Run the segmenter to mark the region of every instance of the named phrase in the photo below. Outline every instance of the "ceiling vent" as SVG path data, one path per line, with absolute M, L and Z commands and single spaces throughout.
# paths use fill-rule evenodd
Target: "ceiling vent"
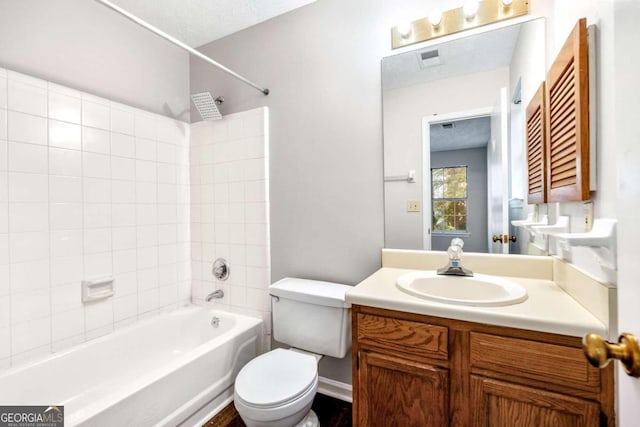
M 442 126 L 443 129 L 453 129 L 455 126 L 455 124 L 453 123 L 443 123 Z
M 443 64 L 442 63 L 442 60 L 439 54 L 438 48 L 433 50 L 422 51 L 415 53 L 417 54 L 420 66 L 423 69 Z

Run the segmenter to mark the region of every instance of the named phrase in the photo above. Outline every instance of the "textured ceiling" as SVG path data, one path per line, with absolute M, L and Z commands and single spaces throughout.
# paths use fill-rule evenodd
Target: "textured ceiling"
M 434 124 L 430 126 L 430 151 L 444 151 L 483 147 L 487 145 L 491 135 L 490 122 L 490 117 L 483 117 L 461 120 L 448 123 L 453 123 L 453 128 L 446 128 L 442 126 L 442 123 L 438 124 Z
M 198 47 L 225 36 L 257 24 L 300 7 L 314 2 L 316 0 L 152 0 L 112 0 L 112 2 L 192 47 Z
M 390 90 L 425 83 L 432 81 L 485 71 L 508 66 L 510 63 L 520 30 L 520 25 L 510 26 L 443 43 L 426 48 L 419 49 L 384 58 L 382 62 L 382 72 L 383 90 Z M 433 50 L 438 48 L 441 64 L 426 68 L 421 68 L 420 53 Z

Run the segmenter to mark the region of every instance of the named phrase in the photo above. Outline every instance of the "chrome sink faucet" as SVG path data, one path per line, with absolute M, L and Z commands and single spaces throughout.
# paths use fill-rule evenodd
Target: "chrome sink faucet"
M 472 276 L 474 272 L 461 266 L 461 261 L 464 243 L 462 239 L 458 238 L 453 238 L 447 252 L 449 257 L 449 261 L 447 265 L 437 270 L 438 275 Z

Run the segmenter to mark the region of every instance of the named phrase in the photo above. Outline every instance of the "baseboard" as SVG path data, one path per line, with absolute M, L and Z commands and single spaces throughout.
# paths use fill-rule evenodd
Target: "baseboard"
M 349 402 L 352 402 L 352 385 L 327 378 L 325 377 L 319 376 L 318 381 L 319 382 L 317 392 L 338 399 Z

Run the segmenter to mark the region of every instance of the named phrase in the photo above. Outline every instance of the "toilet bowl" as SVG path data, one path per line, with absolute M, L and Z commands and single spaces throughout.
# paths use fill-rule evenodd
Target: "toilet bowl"
M 294 426 L 301 422 L 309 413 L 318 385 L 317 360 L 314 356 L 295 351 L 278 348 L 262 355 L 252 360 L 241 370 L 236 379 L 234 393 L 234 403 L 247 427 L 288 426 Z M 317 426 L 310 420 L 306 420 L 304 425 L 311 427 Z
M 247 427 L 319 427 L 318 419 L 311 409 L 318 385 L 318 362 L 322 356 L 344 358 L 350 348 L 351 330 L 350 305 L 345 302 L 345 293 L 351 288 L 346 285 L 302 279 L 286 278 L 268 287 L 272 297 L 273 336 L 275 340 L 294 347 L 290 349 L 278 348 L 257 357 L 246 364 L 236 376 L 234 392 L 234 405 Z

